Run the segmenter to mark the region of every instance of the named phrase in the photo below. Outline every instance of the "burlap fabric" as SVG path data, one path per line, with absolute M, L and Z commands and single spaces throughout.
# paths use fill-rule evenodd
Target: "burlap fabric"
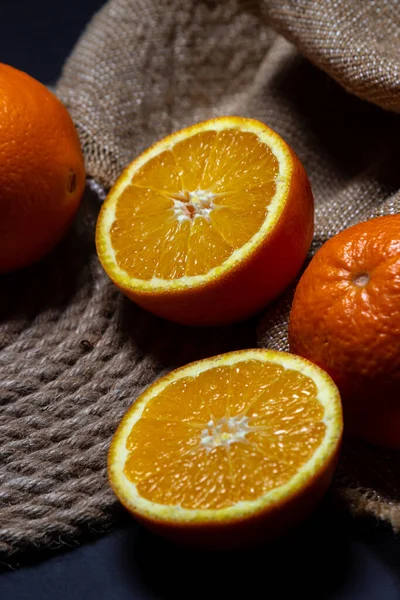
M 214 115 L 237 114 L 261 119 L 279 132 L 296 151 L 310 175 L 316 202 L 316 232 L 312 252 L 343 227 L 374 215 L 400 211 L 399 117 L 366 101 L 397 112 L 400 108 L 399 59 L 400 8 L 397 1 L 336 0 L 332 2 L 297 0 L 248 2 L 239 0 L 111 0 L 91 22 L 67 63 L 56 91 L 70 110 L 82 139 L 92 191 L 88 190 L 73 229 L 56 251 L 36 266 L 1 279 L 0 376 L 0 552 L 10 555 L 30 546 L 52 546 L 79 536 L 85 529 L 100 530 L 114 520 L 116 503 L 106 481 L 106 451 L 112 434 L 122 414 L 143 388 L 163 371 L 205 355 L 257 344 L 284 349 L 291 289 L 262 316 L 229 328 L 192 330 L 173 325 L 149 315 L 122 297 L 103 273 L 96 258 L 93 239 L 94 224 L 103 192 L 132 158 L 150 143 L 177 128 Z M 400 528 L 400 462 L 397 455 L 354 441 L 346 441 L 334 490 L 355 513 L 372 514 Z M 276 30 L 294 42 L 307 59 Z

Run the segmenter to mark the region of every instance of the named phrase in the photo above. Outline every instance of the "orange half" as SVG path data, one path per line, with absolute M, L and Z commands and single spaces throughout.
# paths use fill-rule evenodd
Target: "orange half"
M 110 192 L 101 210 L 97 225 L 96 242 L 99 258 L 106 272 L 126 295 L 143 307 L 163 317 L 186 324 L 218 324 L 235 321 L 251 314 L 278 295 L 292 280 L 302 265 L 310 245 L 313 231 L 313 198 L 306 174 L 296 155 L 278 134 L 259 121 L 237 117 L 223 117 L 198 124 L 171 135 L 152 146 L 128 166 Z
M 172 372 L 152 385 L 128 410 L 113 439 L 109 454 L 108 469 L 110 482 L 119 500 L 145 525 L 170 538 L 188 543 L 216 547 L 236 546 L 277 536 L 306 516 L 322 496 L 331 480 L 336 462 L 343 427 L 340 397 L 336 387 L 328 375 L 307 360 L 285 353 L 266 350 L 242 350 L 196 362 Z

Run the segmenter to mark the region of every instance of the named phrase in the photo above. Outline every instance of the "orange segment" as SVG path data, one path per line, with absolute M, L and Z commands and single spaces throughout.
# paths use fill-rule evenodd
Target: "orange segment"
M 186 267 L 186 275 L 191 276 L 204 274 L 223 263 L 232 253 L 234 248 L 225 241 L 217 229 L 214 228 L 212 222 L 201 218 L 195 220 L 192 225 L 188 249 L 188 253 Z
M 101 210 L 96 231 L 96 244 L 100 260 L 113 281 L 131 298 L 143 306 L 162 316 L 185 323 L 220 323 L 226 320 L 235 320 L 253 312 L 283 289 L 300 268 L 311 242 L 313 223 L 313 200 L 307 178 L 296 156 L 277 134 L 258 121 L 236 117 L 224 117 L 189 127 L 158 142 L 134 161 L 121 176 L 110 192 Z M 276 273 L 274 263 L 278 254 L 282 259 L 282 267 Z M 226 298 L 235 298 L 235 303 L 226 311 Z
M 203 131 L 180 141 L 175 144 L 172 149 L 176 164 L 179 170 L 181 183 L 180 191 L 186 190 L 191 191 L 198 189 L 200 185 L 215 139 L 218 135 L 216 131 Z
M 143 165 L 139 171 L 135 173 L 132 182 L 134 186 L 143 188 L 156 190 L 173 194 L 181 190 L 181 181 L 178 167 L 171 149 L 158 154 Z M 125 198 L 124 204 L 128 206 L 135 206 L 129 200 L 129 198 Z
M 114 437 L 109 456 L 110 481 L 121 500 L 132 512 L 141 518 L 190 527 L 190 523 L 224 523 L 228 529 L 231 523 L 260 513 L 281 510 L 292 494 L 301 496 L 320 475 L 326 485 L 332 471 L 342 431 L 341 407 L 338 392 L 330 378 L 311 363 L 284 353 L 259 350 L 246 350 L 201 361 L 175 371 L 150 387 L 128 412 Z
M 224 240 L 235 249 L 241 248 L 247 242 L 256 234 L 267 215 L 268 209 L 265 203 L 265 198 L 269 196 L 273 196 L 275 189 L 275 184 L 272 183 L 264 186 L 255 192 L 245 192 L 227 195 L 227 194 L 219 196 L 215 201 L 215 208 L 210 214 L 210 220 L 212 225 Z M 236 224 L 232 228 L 232 223 Z
M 261 187 L 267 182 L 276 180 L 279 172 L 279 162 L 269 147 L 261 141 L 257 134 L 252 132 L 231 129 L 220 131 L 214 140 L 209 157 L 200 182 L 201 189 L 208 189 L 215 193 L 246 191 Z M 268 196 L 264 201 L 268 205 Z

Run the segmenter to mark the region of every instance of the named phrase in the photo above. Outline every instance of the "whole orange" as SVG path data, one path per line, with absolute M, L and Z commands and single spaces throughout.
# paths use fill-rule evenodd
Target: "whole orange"
M 344 230 L 324 244 L 314 257 L 302 277 L 296 290 L 290 317 L 289 336 L 291 351 L 309 359 L 327 371 L 340 389 L 344 406 L 345 426 L 349 432 L 379 445 L 400 449 L 400 214 L 372 219 Z
M 83 158 L 78 137 L 69 113 L 60 101 L 43 85 L 25 73 L 0 62 L 0 274 L 29 265 L 50 251 L 63 236 L 76 213 L 85 184 L 85 172 Z

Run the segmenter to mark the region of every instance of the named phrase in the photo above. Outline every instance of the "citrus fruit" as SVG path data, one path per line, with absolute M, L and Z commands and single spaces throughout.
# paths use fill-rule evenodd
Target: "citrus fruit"
M 292 351 L 316 363 L 330 374 L 338 386 L 343 400 L 346 429 L 355 435 L 384 446 L 400 449 L 400 215 L 391 215 L 370 220 L 346 229 L 325 243 L 312 260 L 301 279 L 296 290 L 290 317 L 289 333 L 290 347 Z
M 27 266 L 49 252 L 65 233 L 75 214 L 85 185 L 85 174 L 83 158 L 77 134 L 68 112 L 59 100 L 43 85 L 28 75 L 10 66 L 0 63 L 0 274 Z
M 138 304 L 156 314 L 171 320 L 190 325 L 219 324 L 236 321 L 253 313 L 278 295 L 289 283 L 300 269 L 310 245 L 313 232 L 313 198 L 306 174 L 296 155 L 278 135 L 259 121 L 238 117 L 223 117 L 194 125 L 159 141 L 130 164 L 111 190 L 101 210 L 97 225 L 96 238 L 98 255 L 107 274 L 124 293 Z
M 342 419 L 340 397 L 336 387 L 328 375 L 308 361 L 286 353 L 259 349 L 249 349 L 225 354 L 193 363 L 170 373 L 149 387 L 130 408 L 122 420 L 112 441 L 109 453 L 108 468 L 110 482 L 118 498 L 133 515 L 151 529 L 178 542 L 213 547 L 235 547 L 276 537 L 301 520 L 312 510 L 330 483 L 336 462 L 342 431 Z

